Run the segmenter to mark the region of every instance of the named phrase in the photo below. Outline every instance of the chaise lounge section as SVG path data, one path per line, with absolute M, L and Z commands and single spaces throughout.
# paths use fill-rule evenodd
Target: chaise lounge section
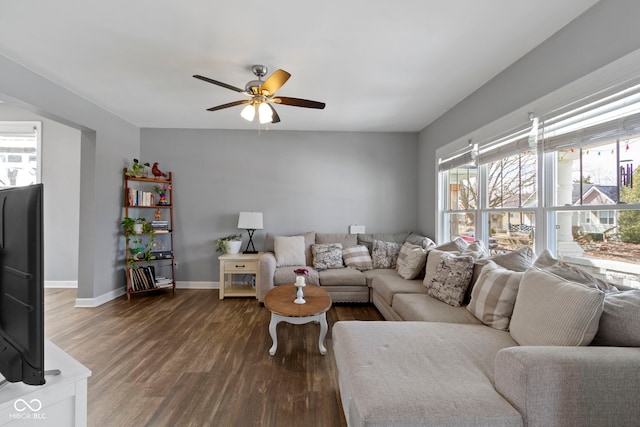
M 547 251 L 535 260 L 531 249 L 490 257 L 477 247 L 469 248 L 458 242 L 429 250 L 423 279 L 407 280 L 391 273 L 373 278 L 371 285 L 373 302 L 388 322 L 339 321 L 333 326 L 332 335 L 342 406 L 349 426 L 626 426 L 638 425 L 640 413 L 636 397 L 640 395 L 640 291 L 622 287 L 616 289 L 600 279 L 553 259 Z M 463 292 L 458 292 L 460 306 L 451 305 L 450 294 L 433 291 L 434 263 L 442 267 L 452 260 L 470 265 L 464 253 L 472 257 L 469 287 Z M 457 269 L 451 268 L 447 274 L 457 277 Z

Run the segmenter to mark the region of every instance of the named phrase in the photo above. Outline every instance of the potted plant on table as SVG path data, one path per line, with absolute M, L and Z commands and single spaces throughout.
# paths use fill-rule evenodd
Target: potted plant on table
M 215 245 L 217 253 L 224 253 L 235 254 L 239 252 L 241 248 L 242 242 L 242 234 L 233 234 L 228 236 L 221 238 L 215 240 Z

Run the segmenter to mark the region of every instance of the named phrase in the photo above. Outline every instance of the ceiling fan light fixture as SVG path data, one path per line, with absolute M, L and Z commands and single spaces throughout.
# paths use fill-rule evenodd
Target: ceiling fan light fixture
M 260 123 L 263 124 L 272 122 L 273 118 L 273 114 L 271 109 L 267 104 L 266 102 L 263 102 L 259 104 L 258 108 L 258 112 Z
M 254 104 L 252 103 L 247 105 L 243 108 L 241 112 L 241 116 L 246 120 L 249 121 L 253 121 L 255 114 L 256 110 Z

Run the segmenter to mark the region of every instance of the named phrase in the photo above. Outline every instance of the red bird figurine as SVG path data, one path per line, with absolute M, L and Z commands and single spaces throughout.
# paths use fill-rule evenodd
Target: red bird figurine
M 158 167 L 158 162 L 155 162 L 152 167 L 152 172 L 154 176 L 159 177 L 165 177 L 165 179 L 168 175 L 160 170 Z

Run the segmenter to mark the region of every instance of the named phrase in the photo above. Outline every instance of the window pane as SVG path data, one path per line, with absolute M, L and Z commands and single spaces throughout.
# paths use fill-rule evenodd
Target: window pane
M 613 283 L 636 287 L 640 287 L 640 210 L 595 210 L 589 211 L 556 212 L 557 235 L 557 256 L 567 262 L 578 265 L 588 270 L 592 273 Z
M 488 193 L 489 197 L 488 204 L 488 208 L 515 207 L 531 207 L 537 205 L 536 183 L 536 157 L 535 153 L 526 153 L 512 156 L 489 164 L 488 179 Z
M 37 139 L 35 133 L 28 135 L 19 135 L 3 131 L 0 125 L 0 186 L 22 186 L 35 184 L 37 180 Z
M 640 171 L 637 169 L 640 164 L 640 138 L 625 141 L 621 141 L 619 145 L 620 149 L 620 163 L 619 167 L 621 191 L 620 194 L 621 201 L 628 203 L 640 203 Z
M 490 233 L 489 248 L 498 251 L 513 251 L 525 246 L 533 247 L 534 243 L 535 219 L 535 215 L 533 211 L 502 211 L 498 212 L 489 212 L 489 227 Z
M 450 235 L 450 241 L 457 237 L 461 237 L 469 242 L 475 241 L 475 213 L 459 213 L 457 214 L 448 214 Z
M 620 165 L 617 164 L 616 142 L 609 142 L 585 147 L 559 151 L 557 158 L 557 189 L 555 206 L 572 205 L 589 205 L 616 204 L 619 200 L 617 175 L 623 162 L 622 156 Z M 632 162 L 624 162 L 629 165 Z
M 459 168 L 452 169 L 448 171 L 449 179 L 449 210 L 472 210 L 476 209 L 477 203 L 477 169 L 475 165 L 466 165 Z

